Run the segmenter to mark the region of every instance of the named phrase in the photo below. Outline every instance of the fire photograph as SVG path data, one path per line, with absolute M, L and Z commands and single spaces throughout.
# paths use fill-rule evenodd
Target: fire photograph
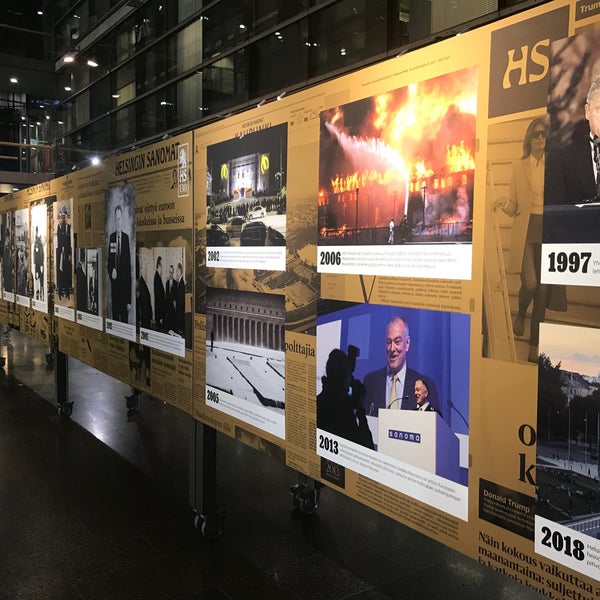
M 348 251 L 348 246 L 361 246 L 369 254 L 369 247 L 375 251 L 378 247 L 445 244 L 472 244 L 473 193 L 477 95 L 477 68 L 467 68 L 385 93 L 327 109 L 321 113 L 318 208 L 319 246 L 326 250 L 319 253 L 320 271 L 330 271 L 327 265 L 338 266 L 345 262 L 349 266 L 354 254 Z M 360 272 L 361 263 L 356 263 L 352 269 L 339 272 Z M 339 250 L 332 261 L 329 250 Z

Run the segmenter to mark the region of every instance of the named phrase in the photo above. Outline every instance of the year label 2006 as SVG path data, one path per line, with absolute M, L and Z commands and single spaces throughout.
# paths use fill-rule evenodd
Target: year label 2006
M 588 266 L 592 253 L 590 252 L 552 252 L 548 254 L 549 260 L 549 272 L 553 272 L 564 273 L 568 271 L 572 273 L 588 273 Z
M 584 543 L 580 540 L 569 535 L 564 535 L 558 531 L 553 531 L 548 527 L 545 526 L 540 529 L 543 535 L 541 542 L 541 544 L 567 556 L 572 557 L 579 561 L 583 561 L 585 557 L 584 548 Z
M 342 264 L 341 252 L 337 251 L 320 251 L 320 265 L 338 265 L 338 266 Z

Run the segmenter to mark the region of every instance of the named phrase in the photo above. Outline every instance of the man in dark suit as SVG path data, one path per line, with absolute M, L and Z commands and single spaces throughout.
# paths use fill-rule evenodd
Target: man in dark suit
M 154 302 L 155 306 L 154 311 L 154 316 L 157 329 L 161 330 L 165 328 L 166 306 L 165 288 L 162 281 L 162 257 L 158 256 L 156 264 L 156 268 L 154 276 Z
M 165 308 L 166 330 L 175 330 L 175 293 L 176 283 L 174 279 L 174 269 L 173 265 L 169 265 L 168 280 L 167 278 L 165 293 Z
M 116 231 L 110 234 L 109 239 L 107 267 L 109 278 L 111 285 L 112 319 L 124 323 L 129 323 L 129 310 L 131 306 L 131 259 L 128 235 L 122 231 L 122 207 L 118 204 L 115 209 L 115 221 Z
M 594 162 L 595 153 L 599 151 L 595 146 L 594 140 L 600 136 L 600 76 L 591 83 L 587 96 L 585 107 L 585 117 L 588 122 L 587 131 L 576 133 L 572 142 L 566 146 L 549 154 L 546 169 L 545 192 L 545 204 L 579 204 L 588 201 L 599 201 Z
M 416 410 L 424 412 L 437 412 L 441 417 L 441 412 L 436 408 L 432 405 L 429 399 L 429 390 L 427 384 L 423 380 L 419 379 L 415 382 L 414 391 L 414 396 L 416 400 Z
M 175 286 L 175 325 L 174 330 L 181 335 L 185 335 L 185 282 L 183 278 L 182 267 L 182 263 L 177 263 L 175 275 L 177 282 Z
M 404 318 L 395 315 L 389 322 L 386 329 L 386 367 L 369 373 L 365 377 L 363 382 L 366 389 L 364 404 L 367 415 L 378 416 L 378 409 L 392 408 L 391 409 L 415 410 L 414 390 L 417 379 L 425 382 L 429 390 L 429 401 L 435 409 L 439 408 L 438 400 L 434 382 L 429 378 L 408 367 L 406 363 L 407 356 L 410 346 L 410 337 L 408 324 Z

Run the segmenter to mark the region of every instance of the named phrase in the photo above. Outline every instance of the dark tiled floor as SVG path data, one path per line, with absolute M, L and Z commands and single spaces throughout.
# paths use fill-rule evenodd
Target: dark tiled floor
M 225 530 L 220 540 L 207 541 L 195 531 L 188 501 L 188 442 L 191 425 L 190 417 L 163 403 L 142 395 L 139 413 L 127 415 L 124 398 L 130 389 L 82 364 L 69 361 L 70 398 L 75 402 L 72 420 L 58 418 L 54 403 L 53 372 L 46 368 L 44 356 L 46 349 L 17 334 L 11 334 L 15 376 L 28 383 L 8 389 L 0 380 L 0 599 L 39 600 L 159 600 L 340 599 L 369 600 L 426 598 L 431 599 L 532 599 L 541 597 L 473 561 L 329 489 L 324 490 L 318 515 L 304 515 L 293 511 L 288 488 L 298 480 L 296 474 L 279 461 L 248 448 L 225 436 L 218 436 L 218 498 L 225 515 Z M 6 339 L 0 352 L 6 354 Z

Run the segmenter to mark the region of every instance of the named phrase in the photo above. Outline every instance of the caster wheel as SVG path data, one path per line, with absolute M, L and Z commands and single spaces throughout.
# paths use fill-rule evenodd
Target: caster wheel
M 71 417 L 73 409 L 73 404 L 72 402 L 70 403 L 66 403 L 58 404 L 58 412 L 59 416 L 64 417 L 66 418 Z
M 137 396 L 134 394 L 131 395 L 126 397 L 126 405 L 127 409 L 132 410 L 133 410 L 137 409 L 139 405 L 139 401 Z
M 218 539 L 221 535 L 223 530 L 224 520 L 222 515 L 218 513 L 214 513 L 202 516 L 196 515 L 194 519 L 194 525 L 196 529 L 200 531 L 202 535 L 205 539 L 212 540 Z

